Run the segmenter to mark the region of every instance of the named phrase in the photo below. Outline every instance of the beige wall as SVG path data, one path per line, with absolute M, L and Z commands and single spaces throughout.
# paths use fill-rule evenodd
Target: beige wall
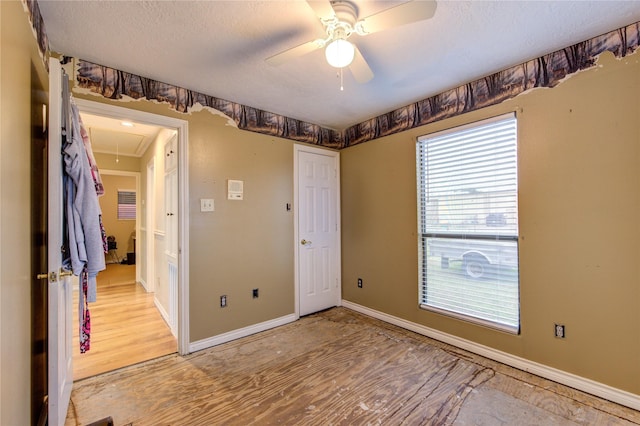
M 640 54 L 616 61 L 608 52 L 599 61 L 600 66 L 573 76 L 554 89 L 539 89 L 499 105 L 343 150 L 342 159 L 343 295 L 344 299 L 527 359 L 640 395 L 640 244 L 640 166 Z M 521 335 L 515 336 L 418 309 L 417 216 L 415 162 L 415 142 L 417 136 L 504 113 L 518 109 L 519 164 Z M 565 324 L 567 337 L 563 340 L 553 337 L 554 322 Z M 364 278 L 364 288 L 357 289 L 357 277 Z
M 137 172 L 141 171 L 141 162 L 139 158 L 127 156 L 118 156 L 116 159 L 116 155 L 103 153 L 93 153 L 97 164 L 100 170 L 111 170 L 124 171 Z
M 48 77 L 40 59 L 30 25 L 20 2 L 2 1 L 0 5 L 0 204 L 0 421 L 1 425 L 21 425 L 30 424 L 30 359 L 31 355 L 30 340 L 31 329 L 30 322 L 31 253 L 30 202 L 30 143 L 31 139 L 30 106 L 32 70 L 34 70 L 33 78 L 39 79 L 44 87 L 48 87 Z
M 118 255 L 120 260 L 126 257 L 128 252 L 134 252 L 133 241 L 133 237 L 135 236 L 136 220 L 120 220 L 117 215 L 118 195 L 118 190 L 131 190 L 136 191 L 136 180 L 135 176 L 125 176 L 106 174 L 102 173 L 101 177 L 105 190 L 105 194 L 98 198 L 102 212 L 103 223 L 107 236 L 113 235 L 116 238 Z M 112 260 L 108 256 L 107 261 Z
M 226 120 L 206 112 L 192 114 L 189 121 L 190 236 L 190 308 L 191 342 L 236 329 L 294 313 L 293 214 L 284 207 L 293 200 L 293 142 L 239 130 L 225 125 Z M 244 201 L 230 201 L 226 199 L 227 179 L 244 180 Z M 209 213 L 200 213 L 200 198 L 214 198 L 216 211 Z M 224 294 L 228 296 L 228 308 L 219 308 L 219 297 Z M 254 300 L 250 291 L 254 288 L 260 288 L 260 297 Z

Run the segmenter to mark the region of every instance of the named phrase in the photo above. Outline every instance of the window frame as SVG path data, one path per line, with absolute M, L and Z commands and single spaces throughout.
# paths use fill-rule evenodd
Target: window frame
M 518 118 L 515 112 L 505 114 L 420 136 L 416 140 L 417 211 L 418 239 L 418 300 L 420 308 L 426 310 L 462 320 L 513 334 L 519 334 L 521 326 L 520 297 L 520 276 L 519 241 L 518 180 Z M 428 223 L 429 209 L 434 208 L 427 203 L 428 186 L 426 168 L 428 164 L 424 154 L 426 141 L 466 132 L 506 120 L 514 120 L 515 156 L 515 212 L 515 234 L 491 233 L 438 232 L 428 230 Z M 480 241 L 511 242 L 515 243 L 517 270 L 516 286 L 517 298 L 516 314 L 517 318 L 517 324 L 509 324 L 454 310 L 436 306 L 427 303 L 426 291 L 429 284 L 428 279 L 428 273 L 429 267 L 427 258 L 429 238 L 444 238 L 454 240 L 469 240 Z

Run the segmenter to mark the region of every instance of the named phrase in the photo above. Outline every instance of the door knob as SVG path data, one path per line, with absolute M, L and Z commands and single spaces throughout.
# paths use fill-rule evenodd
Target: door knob
M 301 244 L 307 246 L 305 245 L 310 245 L 312 242 L 308 240 L 304 239 L 302 239 L 301 242 Z
M 62 277 L 66 276 L 70 276 L 73 275 L 73 272 L 69 270 L 70 271 L 66 271 L 61 269 L 59 276 Z

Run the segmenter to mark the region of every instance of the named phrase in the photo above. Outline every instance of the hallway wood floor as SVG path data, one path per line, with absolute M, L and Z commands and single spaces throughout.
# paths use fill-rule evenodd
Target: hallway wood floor
M 66 425 L 84 425 L 111 415 L 116 425 L 370 425 L 631 425 L 640 423 L 640 412 L 606 401 L 343 308 L 334 308 L 283 326 L 185 356 L 172 355 L 74 383 Z
M 75 381 L 177 352 L 177 343 L 169 328 L 154 305 L 154 294 L 146 292 L 142 285 L 135 282 L 135 265 L 108 264 L 107 269 L 98 274 L 97 289 L 97 302 L 89 304 L 91 319 L 91 349 L 84 354 L 79 353 L 78 300 L 74 291 L 73 377 Z

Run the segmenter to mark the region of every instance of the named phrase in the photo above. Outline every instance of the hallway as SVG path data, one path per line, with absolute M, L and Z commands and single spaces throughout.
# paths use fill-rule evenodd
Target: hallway
M 107 264 L 107 270 L 98 273 L 97 301 L 89 305 L 91 320 L 91 349 L 84 354 L 79 353 L 78 302 L 77 291 L 74 294 L 73 377 L 75 381 L 176 352 L 177 344 L 166 323 L 155 306 L 153 293 L 147 293 L 141 284 L 135 282 L 135 265 Z

